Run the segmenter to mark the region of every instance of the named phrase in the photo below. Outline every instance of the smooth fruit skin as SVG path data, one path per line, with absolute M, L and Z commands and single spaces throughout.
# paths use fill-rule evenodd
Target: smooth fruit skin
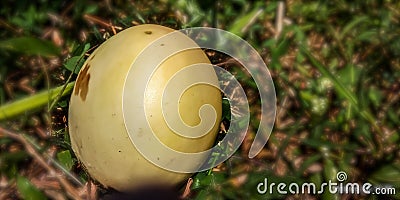
M 157 25 L 140 25 L 125 30 L 112 37 L 102 44 L 92 53 L 84 64 L 78 76 L 70 102 L 69 109 L 69 131 L 72 147 L 76 155 L 91 176 L 105 186 L 121 191 L 128 191 L 148 185 L 155 184 L 160 185 L 173 186 L 187 179 L 190 174 L 172 172 L 156 166 L 145 159 L 134 146 L 125 127 L 125 120 L 131 120 L 132 124 L 136 119 L 124 119 L 122 101 L 125 81 L 127 74 L 131 67 L 137 68 L 137 76 L 141 76 L 139 69 L 147 66 L 131 66 L 134 61 L 143 49 L 155 40 L 173 31 L 172 29 Z M 159 69 L 155 72 L 149 83 L 149 88 L 145 95 L 144 106 L 149 116 L 148 121 L 158 138 L 166 145 L 176 150 L 184 152 L 199 152 L 209 149 L 214 143 L 219 126 L 219 120 L 221 116 L 221 94 L 218 89 L 207 85 L 196 85 L 185 91 L 179 102 L 179 111 L 184 123 L 193 126 L 199 123 L 198 111 L 202 105 L 206 103 L 213 106 L 217 114 L 217 121 L 210 132 L 203 137 L 192 139 L 179 136 L 169 129 L 161 113 L 162 90 L 167 82 L 178 70 L 195 63 L 210 63 L 203 51 L 198 49 L 183 51 L 174 55 L 161 64 Z M 218 85 L 218 78 L 213 70 L 205 69 L 203 73 L 210 77 L 209 81 Z M 182 42 L 193 42 L 186 36 L 182 35 Z M 152 134 L 150 131 L 142 134 Z M 136 91 L 129 91 L 134 95 Z M 188 162 L 183 164 L 192 165 Z

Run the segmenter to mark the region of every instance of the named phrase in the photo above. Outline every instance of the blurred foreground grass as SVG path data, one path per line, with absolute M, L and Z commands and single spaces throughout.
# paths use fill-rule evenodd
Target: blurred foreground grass
M 185 195 L 186 199 L 385 199 L 393 198 L 400 199 L 400 132 L 400 2 L 387 0 L 345 1 L 341 0 L 327 1 L 246 1 L 242 0 L 226 1 L 197 1 L 167 0 L 146 2 L 102 1 L 53 1 L 41 0 L 36 2 L 24 1 L 2 1 L 0 11 L 0 111 L 10 103 L 26 99 L 33 95 L 61 86 L 75 79 L 77 70 L 88 54 L 106 39 L 125 28 L 142 23 L 156 23 L 177 29 L 186 27 L 209 26 L 225 29 L 245 38 L 263 57 L 273 77 L 277 93 L 278 110 L 274 129 L 264 150 L 254 159 L 247 159 L 247 153 L 258 124 L 259 106 L 257 91 L 251 79 L 235 64 L 229 63 L 222 65 L 240 79 L 253 106 L 252 126 L 246 139 L 241 148 L 233 157 L 213 170 L 196 174 L 190 187 L 190 193 Z M 86 184 L 92 182 L 72 153 L 69 143 L 67 123 L 68 96 L 49 101 L 43 100 L 32 109 L 20 109 L 12 118 L 0 112 L 0 126 L 18 133 L 18 136 L 7 134 L 0 128 L 0 199 L 19 198 L 43 199 L 88 198 L 100 197 L 111 192 L 98 185 Z M 335 181 L 338 171 L 345 171 L 348 176 L 347 182 L 362 183 L 369 182 L 378 186 L 388 185 L 396 188 L 396 195 L 364 195 L 349 194 L 335 195 L 327 193 L 316 195 L 303 194 L 289 195 L 269 194 L 261 195 L 257 193 L 257 185 L 266 178 L 273 183 L 314 183 L 318 186 L 330 180 Z M 63 174 L 63 178 L 54 179 L 53 171 Z M 40 162 L 41 158 L 52 161 L 47 165 Z

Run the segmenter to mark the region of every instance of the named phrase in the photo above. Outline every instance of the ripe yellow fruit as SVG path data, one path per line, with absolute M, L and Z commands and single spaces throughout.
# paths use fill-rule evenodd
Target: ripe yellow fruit
M 188 153 L 201 152 L 210 148 L 214 143 L 219 126 L 219 120 L 221 116 L 221 93 L 217 88 L 204 84 L 197 84 L 190 87 L 180 96 L 179 101 L 173 99 L 169 100 L 168 92 L 163 91 L 171 79 L 177 78 L 174 83 L 186 82 L 194 77 L 200 76 L 207 77 L 208 82 L 218 85 L 218 79 L 213 68 L 205 68 L 201 72 L 193 73 L 188 76 L 181 76 L 173 77 L 177 72 L 193 64 L 202 63 L 210 63 L 207 57 L 201 49 L 193 49 L 181 51 L 169 57 L 163 61 L 149 79 L 136 87 L 147 86 L 144 95 L 143 105 L 132 105 L 145 109 L 146 116 L 128 117 L 124 116 L 124 109 L 130 108 L 123 106 L 124 93 L 132 98 L 140 97 L 139 90 L 135 90 L 136 85 L 129 87 L 129 91 L 125 91 L 127 82 L 133 79 L 142 80 L 143 76 L 142 72 L 150 66 L 134 64 L 139 56 L 149 56 L 140 54 L 147 46 L 161 37 L 173 32 L 173 29 L 157 25 L 140 25 L 125 30 L 110 38 L 96 49 L 84 64 L 78 76 L 70 102 L 69 109 L 69 131 L 72 147 L 76 155 L 92 177 L 107 187 L 111 187 L 120 191 L 128 191 L 146 185 L 152 184 L 172 186 L 185 180 L 191 174 L 174 172 L 158 167 L 145 159 L 131 141 L 131 134 L 155 134 L 159 140 L 167 146 L 177 151 Z M 167 124 L 165 117 L 178 117 L 167 120 L 174 122 L 180 120 L 190 126 L 195 126 L 207 118 L 199 118 L 199 109 L 205 104 L 209 104 L 214 108 L 217 119 L 207 134 L 201 137 L 193 138 L 183 137 L 175 133 Z M 174 40 L 161 45 L 151 56 L 157 56 L 166 49 L 180 47 L 188 43 L 195 44 L 191 39 L 183 34 L 178 34 Z M 144 117 L 153 131 L 143 128 L 143 133 L 129 133 L 126 124 L 142 120 Z M 178 104 L 179 115 L 170 115 L 162 111 L 162 101 Z M 201 161 L 181 163 L 196 168 Z M 132 76 L 128 77 L 129 71 L 133 72 Z M 162 152 L 158 157 L 163 158 Z M 155 155 L 159 153 L 155 149 Z

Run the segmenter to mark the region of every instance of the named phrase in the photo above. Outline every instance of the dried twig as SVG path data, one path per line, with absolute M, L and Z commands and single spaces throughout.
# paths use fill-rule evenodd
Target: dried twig
M 283 1 L 279 1 L 278 4 L 276 16 L 275 27 L 276 32 L 275 33 L 275 39 L 279 38 L 280 35 L 283 29 L 283 24 L 285 8 L 285 5 Z
M 60 183 L 69 196 L 74 199 L 81 199 L 74 186 L 73 186 L 65 179 L 63 175 L 56 171 L 53 167 L 48 164 L 43 156 L 39 153 L 37 151 L 33 145 L 27 140 L 28 139 L 21 134 L 19 134 L 15 133 L 2 127 L 0 127 L 0 136 L 6 136 L 15 140 L 21 143 L 25 148 L 28 154 L 32 156 L 41 166 L 49 172 L 49 174 L 54 175 L 55 177 Z
M 191 178 L 189 178 L 186 185 L 185 189 L 182 195 L 181 194 L 181 199 L 183 199 L 188 198 L 191 192 L 191 189 L 190 189 L 193 182 L 193 179 Z
M 112 24 L 108 23 L 104 20 L 98 17 L 92 15 L 86 14 L 82 17 L 88 21 L 89 21 L 93 23 L 98 24 L 106 28 L 108 28 L 112 26 Z
M 122 30 L 122 27 L 116 26 L 114 26 L 110 21 L 109 23 L 105 21 L 105 20 L 93 15 L 85 14 L 84 17 L 86 20 L 92 23 L 98 24 L 106 28 L 108 28 L 112 31 L 114 35 L 116 34 L 116 30 Z

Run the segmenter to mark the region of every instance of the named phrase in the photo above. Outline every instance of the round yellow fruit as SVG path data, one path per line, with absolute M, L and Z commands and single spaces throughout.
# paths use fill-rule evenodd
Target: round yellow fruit
M 77 157 L 83 164 L 91 176 L 105 186 L 121 191 L 126 191 L 152 184 L 171 186 L 178 184 L 188 178 L 192 174 L 174 172 L 158 166 L 147 160 L 133 142 L 133 135 L 146 136 L 153 134 L 166 146 L 176 151 L 187 153 L 203 152 L 213 146 L 219 126 L 219 120 L 221 116 L 221 92 L 217 88 L 207 84 L 195 84 L 180 93 L 179 100 L 174 99 L 174 95 L 168 95 L 181 84 L 186 83 L 195 77 L 206 77 L 208 82 L 218 86 L 218 77 L 212 68 L 204 67 L 204 69 L 186 73 L 184 77 L 174 75 L 191 65 L 201 63 L 211 63 L 201 49 L 183 49 L 188 43 L 190 47 L 196 44 L 184 34 L 178 34 L 171 40 L 161 44 L 151 55 L 142 53 L 144 49 L 160 38 L 175 30 L 157 25 L 140 25 L 125 30 L 110 38 L 96 49 L 85 62 L 77 78 L 69 107 L 69 131 L 72 147 Z M 182 122 L 190 127 L 195 127 L 204 120 L 214 120 L 210 129 L 192 129 L 196 131 L 206 131 L 206 133 L 192 133 L 201 137 L 183 137 L 184 133 L 178 133 L 172 128 L 175 122 Z M 150 76 L 146 75 L 151 64 L 136 61 L 156 58 L 168 50 L 182 48 L 182 50 L 164 59 Z M 214 108 L 215 116 L 202 116 L 199 112 L 206 103 Z M 125 109 L 144 109 L 146 115 L 125 115 Z M 206 161 L 204 156 L 203 160 L 189 161 L 181 164 L 189 167 L 198 168 L 199 163 Z M 138 104 L 132 101 L 132 105 L 123 102 L 125 97 L 132 99 L 138 98 Z M 154 153 L 158 159 L 164 156 L 162 151 L 158 152 L 158 147 L 154 146 Z M 178 115 L 172 113 L 168 106 L 176 103 Z M 133 124 L 140 129 L 129 130 L 127 124 Z

